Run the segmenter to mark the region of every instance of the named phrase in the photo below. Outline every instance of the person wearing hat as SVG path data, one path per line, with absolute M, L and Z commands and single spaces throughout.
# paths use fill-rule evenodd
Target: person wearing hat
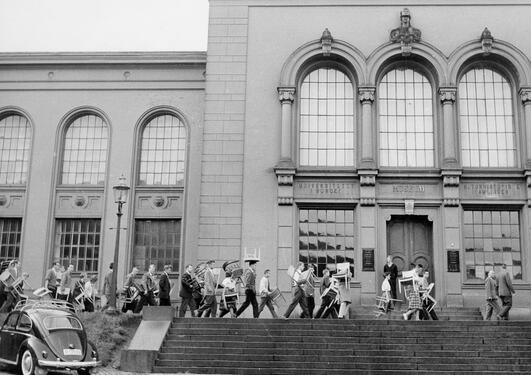
M 240 307 L 236 313 L 236 317 L 242 314 L 245 310 L 251 303 L 253 311 L 253 318 L 258 318 L 259 314 L 258 303 L 256 297 L 256 264 L 258 261 L 258 259 L 247 259 L 249 266 L 245 271 L 243 277 L 244 282 L 246 299 Z
M 212 264 L 216 262 L 214 260 L 210 260 L 206 263 L 207 269 L 204 276 L 204 298 L 203 303 L 197 312 L 200 318 L 206 310 L 205 317 L 211 317 L 215 318 L 217 313 L 217 302 L 215 294 L 217 284 L 216 280 L 212 271 Z

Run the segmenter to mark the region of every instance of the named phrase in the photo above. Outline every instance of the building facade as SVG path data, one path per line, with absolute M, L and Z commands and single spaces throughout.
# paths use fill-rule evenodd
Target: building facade
M 443 306 L 478 306 L 484 301 L 483 280 L 487 271 L 506 265 L 517 289 L 516 306 L 531 303 L 530 215 L 531 199 L 531 92 L 530 1 L 410 1 L 406 4 L 389 1 L 348 1 L 210 0 L 208 49 L 206 53 L 75 55 L 6 54 L 0 57 L 0 119 L 4 133 L 0 173 L 2 240 L 0 257 L 19 256 L 37 282 L 53 259 L 76 263 L 77 269 L 103 273 L 113 257 L 116 209 L 111 191 L 121 173 L 128 176 L 132 189 L 124 217 L 128 227 L 120 251 L 119 278 L 133 265 L 173 263 L 175 269 L 212 258 L 219 262 L 242 259 L 248 249 L 260 249 L 259 273 L 269 267 L 273 272 L 273 281 L 287 294 L 291 286 L 286 270 L 299 260 L 316 264 L 318 274 L 343 262 L 351 263 L 353 305 L 372 304 L 380 286 L 386 256 L 391 255 L 401 271 L 421 262 L 430 273 L 437 299 Z

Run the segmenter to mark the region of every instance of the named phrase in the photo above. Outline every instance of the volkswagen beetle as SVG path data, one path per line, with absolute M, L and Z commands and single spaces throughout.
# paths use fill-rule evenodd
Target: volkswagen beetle
M 77 370 L 79 375 L 93 374 L 101 364 L 97 351 L 93 344 L 88 341 L 84 327 L 76 315 L 63 306 L 56 305 L 49 303 L 29 303 L 24 306 L 18 307 L 7 316 L 0 331 L 0 362 L 17 366 L 23 375 L 44 375 L 50 370 Z

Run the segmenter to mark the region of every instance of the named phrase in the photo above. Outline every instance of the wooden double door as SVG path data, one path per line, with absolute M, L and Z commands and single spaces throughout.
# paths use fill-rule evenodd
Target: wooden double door
M 422 264 L 425 271 L 429 271 L 429 278 L 430 282 L 435 282 L 433 268 L 433 226 L 426 216 L 400 215 L 393 215 L 387 223 L 387 254 L 392 256 L 394 262 L 397 266 L 400 278 L 402 271 L 411 269 L 417 264 Z

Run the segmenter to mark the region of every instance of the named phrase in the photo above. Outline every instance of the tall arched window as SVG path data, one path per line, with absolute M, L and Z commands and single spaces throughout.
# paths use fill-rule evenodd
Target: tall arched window
M 459 84 L 459 105 L 462 161 L 463 167 L 516 167 L 516 156 L 515 131 L 513 123 L 512 94 L 509 82 L 500 73 L 488 68 L 478 67 L 470 70 L 463 75 Z
M 379 135 L 379 151 L 380 165 L 388 167 L 434 167 L 434 138 L 432 86 L 426 77 L 415 69 L 405 68 L 398 68 L 387 72 L 379 84 L 378 93 L 379 123 L 380 128 Z
M 321 166 L 334 167 L 353 166 L 355 151 L 354 112 L 354 101 L 353 84 L 349 77 L 339 70 L 331 68 L 320 68 L 310 72 L 303 80 L 300 92 L 300 106 L 299 161 L 301 166 Z
M 149 121 L 143 130 L 141 140 L 140 166 L 139 170 L 138 181 L 139 185 L 183 185 L 184 181 L 185 160 L 186 148 L 186 129 L 181 120 L 174 116 L 169 114 L 155 117 Z
M 0 119 L 0 184 L 25 184 L 27 180 L 28 168 L 31 148 L 32 132 L 31 127 L 27 118 L 17 114 L 10 114 Z
M 108 144 L 108 126 L 102 118 L 96 115 L 91 114 L 78 117 L 69 125 L 65 134 L 64 145 L 61 184 L 74 185 L 84 184 L 97 185 L 102 185 L 105 180 Z
M 183 191 L 184 187 L 187 141 L 187 131 L 183 122 L 173 114 L 162 114 L 151 118 L 142 130 L 140 141 L 140 153 L 137 184 L 137 188 L 147 192 L 152 190 L 151 186 L 162 186 L 157 191 L 162 197 L 161 204 L 170 195 Z M 175 271 L 179 270 L 181 239 L 182 215 L 175 211 L 173 215 L 155 216 L 149 213 L 135 212 L 133 264 L 147 270 L 150 264 L 156 264 L 158 269 L 168 264 L 172 265 Z M 172 206 L 174 210 L 178 206 Z

